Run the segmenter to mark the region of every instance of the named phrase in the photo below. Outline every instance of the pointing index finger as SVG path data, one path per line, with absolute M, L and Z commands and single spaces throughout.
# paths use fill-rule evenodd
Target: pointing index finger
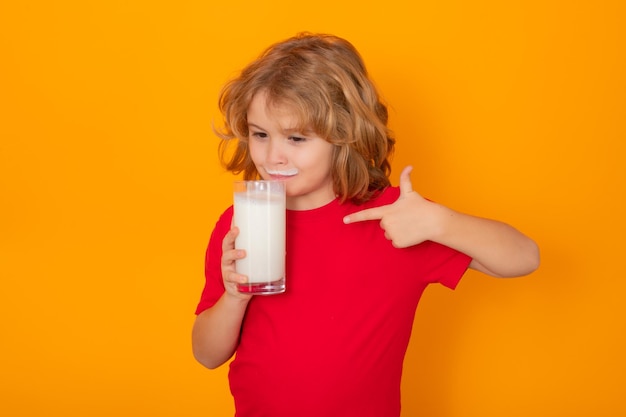
M 351 214 L 343 218 L 343 222 L 346 224 L 358 222 L 362 221 L 377 220 L 382 219 L 384 212 L 384 206 L 378 207 L 362 210 Z

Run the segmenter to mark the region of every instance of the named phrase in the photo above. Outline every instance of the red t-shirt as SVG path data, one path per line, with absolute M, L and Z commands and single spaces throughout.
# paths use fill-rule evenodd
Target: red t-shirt
M 400 384 L 403 360 L 409 340 L 416 307 L 427 284 L 439 283 L 454 289 L 472 259 L 462 253 L 430 241 L 404 249 L 394 248 L 376 220 L 345 225 L 342 220 L 345 215 L 367 208 L 393 203 L 399 196 L 398 187 L 389 187 L 376 199 L 361 206 L 334 201 L 320 208 L 307 211 L 287 211 L 287 235 L 286 292 L 278 295 L 256 296 L 250 301 L 242 327 L 240 344 L 230 366 L 229 379 L 238 417 L 382 417 L 400 416 Z M 210 240 L 206 261 L 206 284 L 196 312 L 198 314 L 213 305 L 224 292 L 220 266 L 222 238 L 231 226 L 232 206 L 220 218 Z

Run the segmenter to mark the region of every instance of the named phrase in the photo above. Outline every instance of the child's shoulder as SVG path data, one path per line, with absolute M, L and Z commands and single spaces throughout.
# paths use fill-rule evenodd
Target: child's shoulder
M 216 229 L 220 229 L 229 230 L 231 226 L 234 213 L 233 205 L 231 205 L 223 211 L 221 215 L 219 217 L 216 223 Z
M 390 204 L 397 200 L 400 194 L 400 189 L 396 186 L 387 186 L 376 194 L 368 201 L 363 204 L 363 208 L 369 208 L 381 206 Z

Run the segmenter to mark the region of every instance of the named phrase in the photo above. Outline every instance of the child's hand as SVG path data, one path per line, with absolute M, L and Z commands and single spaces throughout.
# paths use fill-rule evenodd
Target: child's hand
M 349 215 L 344 218 L 344 224 L 373 220 L 380 220 L 380 226 L 385 232 L 385 237 L 392 242 L 394 247 L 402 248 L 416 245 L 433 237 L 437 230 L 437 218 L 440 206 L 427 200 L 413 190 L 410 175 L 412 167 L 408 166 L 402 172 L 400 178 L 400 196 L 394 203 L 384 206 L 363 210 Z
M 247 282 L 247 277 L 243 275 L 239 274 L 235 271 L 235 261 L 245 257 L 245 251 L 235 249 L 235 239 L 239 233 L 239 229 L 234 225 L 225 236 L 222 243 L 222 249 L 221 270 L 225 289 L 228 294 L 240 299 L 246 300 L 251 298 L 252 296 L 248 294 L 240 293 L 237 288 L 237 284 L 241 284 Z

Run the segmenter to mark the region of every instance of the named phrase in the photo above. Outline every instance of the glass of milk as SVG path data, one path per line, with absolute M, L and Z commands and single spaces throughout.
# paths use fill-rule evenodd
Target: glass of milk
M 285 184 L 281 181 L 273 181 L 258 180 L 254 181 L 235 181 L 234 186 L 234 224 L 240 229 L 235 244 L 236 249 L 242 249 L 246 251 L 246 257 L 236 261 L 236 272 L 247 276 L 248 280 L 247 284 L 239 284 L 239 291 L 252 294 L 276 294 L 285 292 L 285 261 L 286 207 Z

